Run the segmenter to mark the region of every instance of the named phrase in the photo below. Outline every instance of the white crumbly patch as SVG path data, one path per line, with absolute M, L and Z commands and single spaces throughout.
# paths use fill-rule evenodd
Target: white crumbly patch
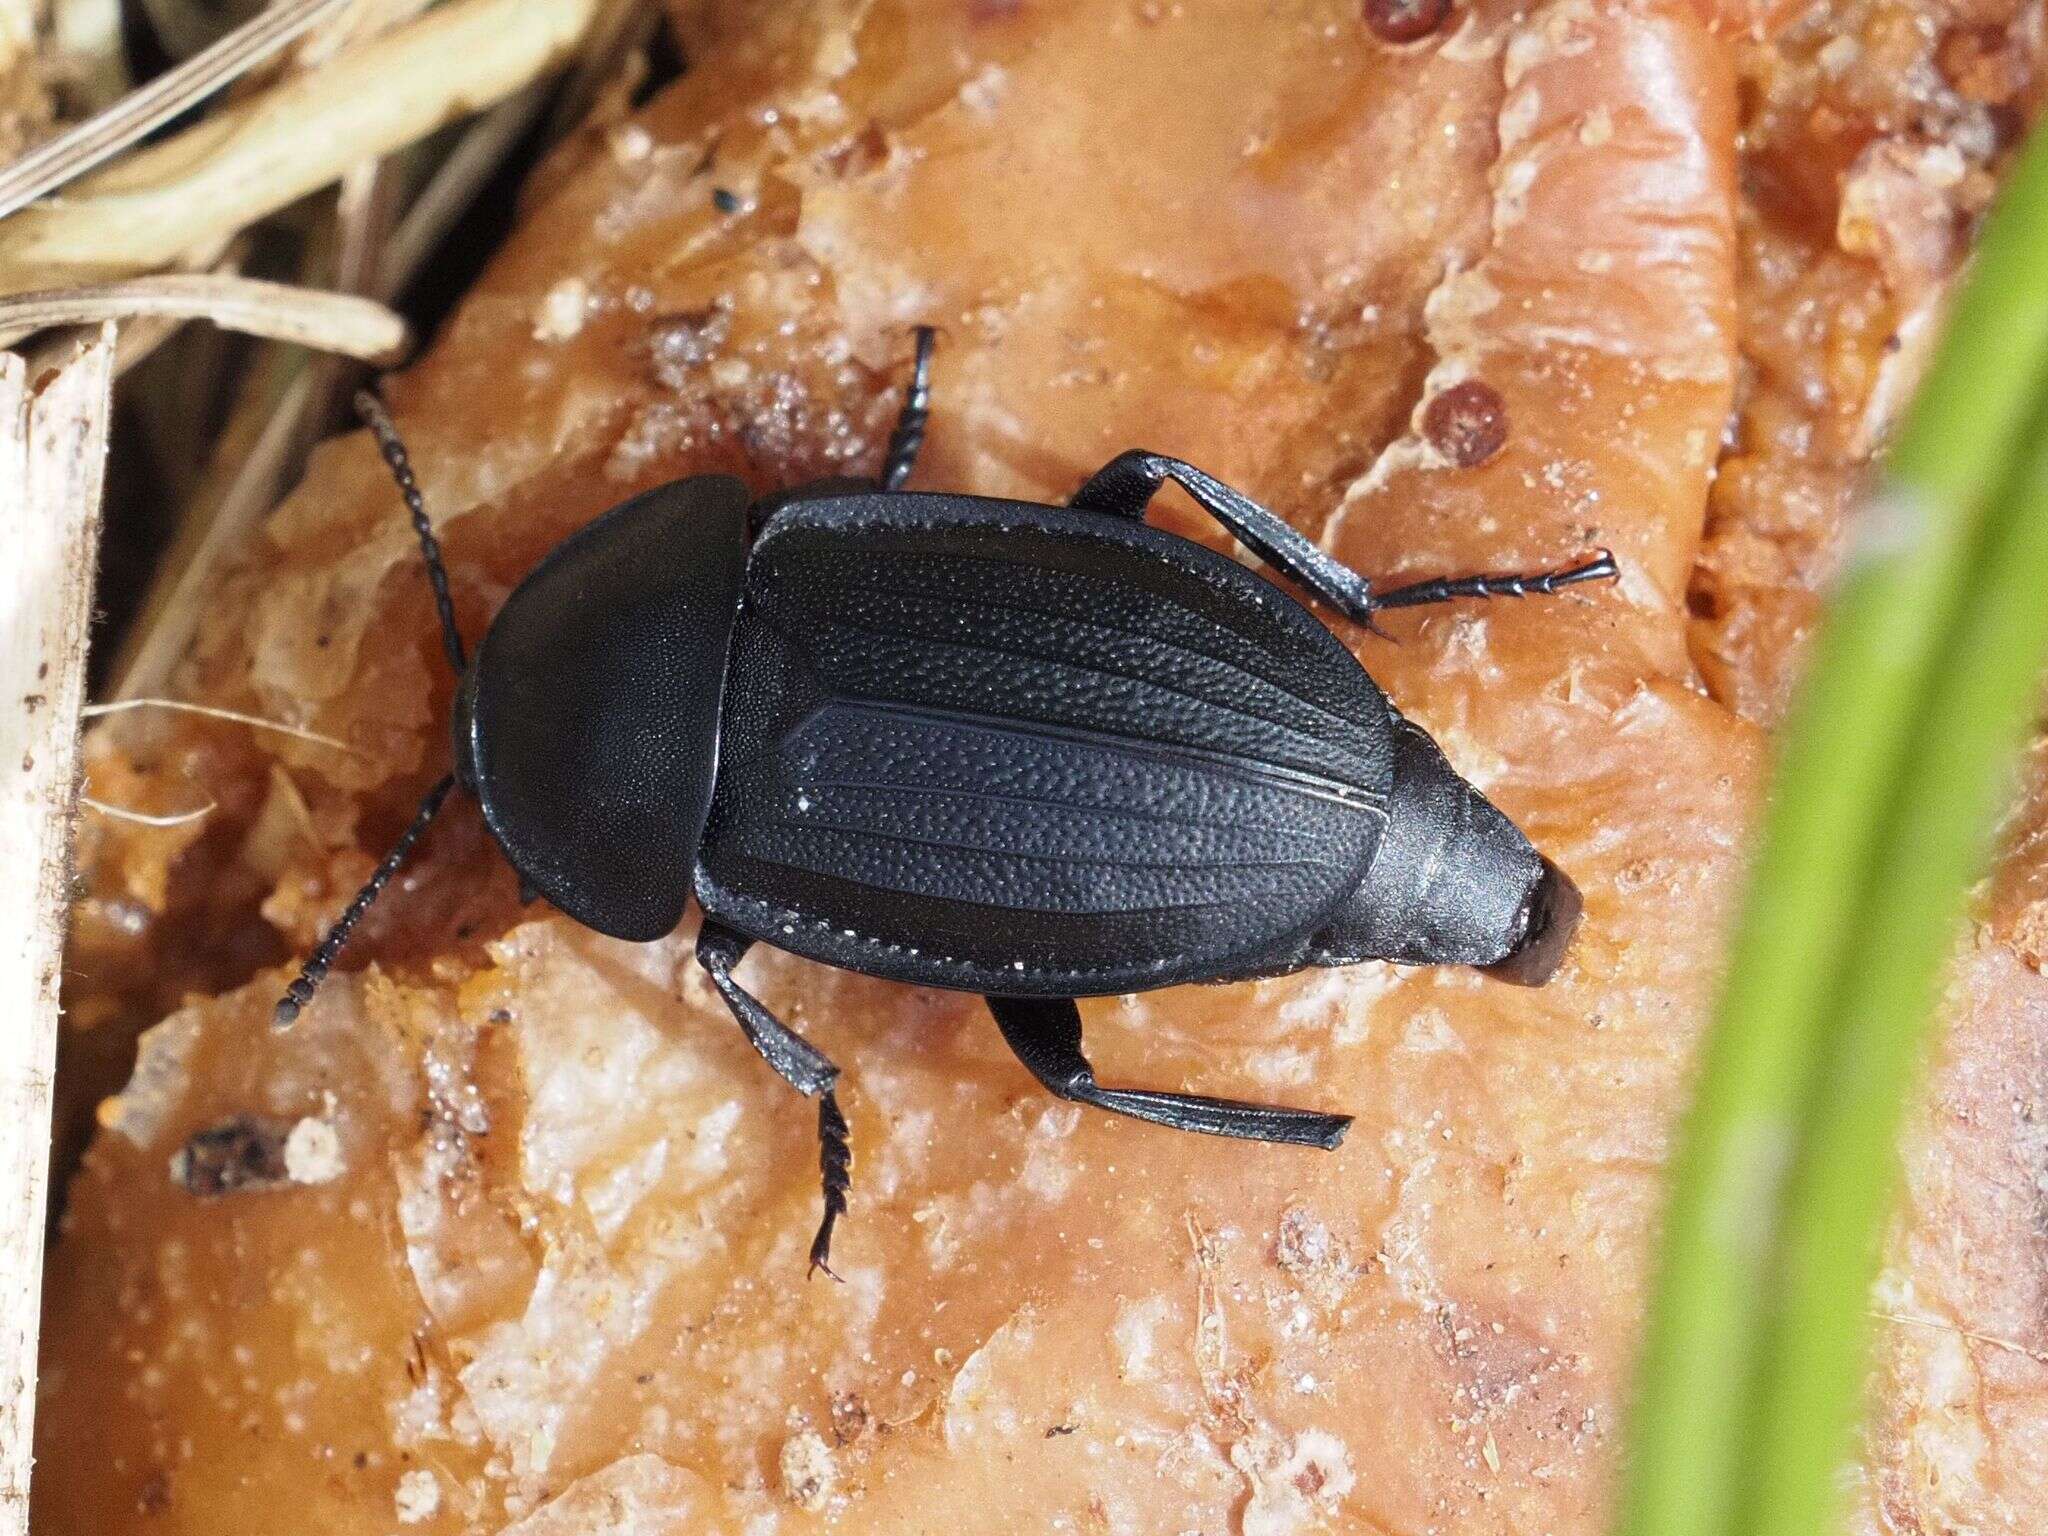
M 1845 34 L 1833 38 L 1819 49 L 1816 55 L 1816 62 L 1829 77 L 1839 77 L 1847 72 L 1861 56 L 1863 46 L 1858 39 Z
M 182 1104 L 189 1087 L 191 1062 L 201 1033 L 199 1010 L 189 1008 L 164 1020 L 140 1037 L 135 1068 L 123 1092 L 100 1106 L 99 1123 L 141 1149 L 150 1146 L 156 1139 L 168 1114 Z
M 401 1474 L 395 1492 L 395 1512 L 400 1524 L 418 1524 L 431 1519 L 438 1513 L 441 1503 L 441 1489 L 437 1478 L 431 1471 L 416 1469 Z
M 1138 1301 L 1127 1301 L 1120 1307 L 1111 1331 L 1112 1354 L 1121 1377 L 1127 1381 L 1143 1382 L 1154 1378 L 1158 1329 L 1175 1317 L 1177 1309 L 1171 1299 L 1161 1294 Z
M 1006 72 L 998 66 L 989 64 L 961 85 L 958 98 L 971 114 L 985 118 L 992 115 L 1001 102 L 1008 83 Z
M 1242 1536 L 1282 1536 L 1325 1528 L 1328 1518 L 1356 1484 L 1346 1443 L 1327 1431 L 1307 1428 L 1288 1440 L 1282 1441 L 1264 1425 L 1231 1446 L 1230 1459 L 1250 1484 L 1251 1498 L 1242 1515 Z
M 1020 1422 L 1017 1405 L 1008 1388 L 1013 1381 L 1024 1379 L 1029 1373 L 1036 1320 L 1030 1309 L 1022 1309 L 1003 1322 L 960 1367 L 946 1396 L 941 1430 L 948 1450 L 957 1454 L 977 1439 L 998 1440 L 1013 1436 Z
M 575 1482 L 539 1508 L 503 1530 L 499 1536 L 672 1536 L 681 1531 L 715 1531 L 698 1479 L 651 1453 L 627 1456 Z
M 1545 10 L 1539 19 L 1516 29 L 1506 47 L 1503 71 L 1508 90 L 1514 90 L 1532 70 L 1553 62 L 1579 57 L 1594 48 L 1594 39 L 1580 28 L 1595 15 L 1591 0 L 1566 0 Z
M 315 1117 L 304 1117 L 293 1125 L 284 1142 L 283 1157 L 287 1176 L 292 1182 L 302 1184 L 322 1184 L 338 1178 L 345 1168 L 338 1135 L 330 1121 Z
M 784 1495 L 799 1507 L 811 1512 L 821 1511 L 829 1500 L 834 1485 L 835 1469 L 831 1451 L 821 1436 L 812 1430 L 802 1430 L 784 1442 L 777 1460 Z
M 1459 63 L 1483 63 L 1497 56 L 1503 47 L 1504 35 L 1501 29 L 1483 26 L 1476 13 L 1467 13 L 1459 27 L 1438 48 L 1438 55 L 1443 59 Z
M 532 333 L 535 340 L 546 342 L 559 342 L 571 339 L 582 330 L 589 309 L 590 291 L 588 284 L 580 278 L 572 276 L 558 281 L 543 296 L 536 310 Z

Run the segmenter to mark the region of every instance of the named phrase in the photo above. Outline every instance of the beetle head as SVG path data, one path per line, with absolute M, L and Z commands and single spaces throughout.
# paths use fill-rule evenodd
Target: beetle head
M 643 942 L 672 931 L 686 906 L 716 776 L 722 695 L 745 567 L 748 491 L 736 478 L 702 475 L 656 488 L 617 507 L 563 542 L 523 581 L 499 611 L 462 683 L 453 720 L 458 778 L 476 794 L 494 838 L 524 882 L 579 922 L 610 936 Z
M 700 476 L 658 487 L 615 508 L 556 547 L 502 607 L 472 665 L 465 656 L 442 555 L 404 444 L 380 402 L 366 390 L 355 399 L 409 509 L 436 602 L 445 650 L 460 680 L 453 717 L 455 771 L 431 788 L 406 831 L 322 939 L 273 1010 L 277 1027 L 290 1026 L 315 994 L 358 922 L 398 870 L 457 782 L 478 796 L 488 827 L 523 881 L 571 916 L 606 935 L 645 942 L 668 934 L 684 912 L 714 786 L 724 682 L 744 574 L 749 493 L 732 477 Z

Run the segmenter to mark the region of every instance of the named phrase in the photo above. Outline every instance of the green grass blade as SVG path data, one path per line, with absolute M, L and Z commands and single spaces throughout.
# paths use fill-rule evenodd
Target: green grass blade
M 1749 1472 L 1752 1508 L 1739 1527 L 1750 1536 L 1807 1536 L 1836 1527 L 1838 1479 L 1866 1383 L 1869 1291 L 1898 1177 L 1896 1145 L 1971 884 L 1984 872 L 1994 825 L 2012 790 L 2011 765 L 2032 721 L 2048 656 L 2048 417 L 2036 417 L 2035 440 L 2010 491 L 1996 505 L 1953 642 L 1943 653 L 1879 853 L 1850 964 L 1833 1004 L 1826 1069 L 1787 1196 L 1777 1273 L 1780 1289 L 1752 1414 Z
M 1694 1107 L 1675 1155 L 1664 1243 L 1639 1372 L 1620 1516 L 1623 1536 L 1726 1536 L 1746 1472 L 1744 1426 L 1762 1334 L 1781 1195 L 1819 1069 L 1827 1004 L 1842 969 L 1881 820 L 1902 774 L 1926 680 L 1966 583 L 1986 507 L 2027 426 L 2048 355 L 2048 136 L 2036 136 L 1987 229 L 1943 347 L 1893 449 L 1887 473 L 1830 605 L 1797 710 L 1788 722 L 1747 901 L 1731 946 L 1729 976 L 1705 1053 Z

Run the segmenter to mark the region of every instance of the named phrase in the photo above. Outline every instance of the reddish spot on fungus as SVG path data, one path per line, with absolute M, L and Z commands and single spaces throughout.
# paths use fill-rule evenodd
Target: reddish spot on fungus
M 1433 34 L 1444 22 L 1451 12 L 1451 0 L 1363 0 L 1362 9 L 1363 18 L 1376 35 L 1389 43 L 1402 44 L 1414 42 Z
M 1472 467 L 1485 463 L 1499 452 L 1508 438 L 1508 418 L 1505 402 L 1496 390 L 1480 380 L 1468 380 L 1436 395 L 1424 412 L 1423 431 L 1430 444 L 1447 460 L 1457 467 Z

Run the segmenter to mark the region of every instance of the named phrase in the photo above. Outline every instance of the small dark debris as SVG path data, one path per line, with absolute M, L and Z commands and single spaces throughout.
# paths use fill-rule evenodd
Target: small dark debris
M 283 1149 L 291 1123 L 271 1117 L 241 1115 L 193 1135 L 172 1159 L 172 1176 L 192 1195 L 209 1198 L 277 1185 L 287 1180 Z
M 429 1363 L 422 1334 L 416 1330 L 410 1336 L 410 1345 L 405 1364 L 407 1378 L 416 1386 L 423 1384 L 430 1375 Z
M 491 1010 L 487 1017 L 490 1023 L 502 1025 L 510 1023 L 513 1016 L 509 1009 L 500 1007 Z
M 353 1468 L 358 1471 L 366 1470 L 369 1463 L 369 1453 L 365 1450 L 357 1450 L 351 1459 Z
M 856 1442 L 870 1427 L 872 1414 L 861 1395 L 849 1392 L 833 1392 L 830 1401 L 830 1419 L 833 1438 L 838 1445 L 845 1446 Z
M 1362 18 L 1377 36 L 1388 43 L 1405 44 L 1421 40 L 1439 29 L 1451 13 L 1451 0 L 1362 0 Z
M 740 212 L 742 201 L 738 194 L 728 189 L 720 187 L 713 190 L 712 199 L 715 207 L 723 214 L 732 215 Z
M 1496 389 L 1482 381 L 1473 378 L 1441 392 L 1429 404 L 1424 413 L 1423 432 L 1430 444 L 1452 464 L 1464 468 L 1475 467 L 1493 458 L 1507 442 L 1509 426 L 1506 404 Z
M 137 1506 L 140 1513 L 150 1516 L 160 1515 L 168 1509 L 171 1501 L 168 1479 L 164 1473 L 156 1472 L 138 1489 Z
M 832 147 L 821 156 L 821 164 L 824 170 L 836 179 L 846 179 L 864 174 L 880 165 L 888 157 L 889 145 L 887 134 L 878 123 L 870 120 L 860 132 Z
M 1049 1427 L 1044 1432 L 1044 1439 L 1068 1436 L 1075 1433 L 1078 1426 L 1071 1424 L 1064 1423 Z
M 46 695 L 39 693 L 32 693 L 23 696 L 23 703 L 26 710 L 32 714 L 48 701 Z

